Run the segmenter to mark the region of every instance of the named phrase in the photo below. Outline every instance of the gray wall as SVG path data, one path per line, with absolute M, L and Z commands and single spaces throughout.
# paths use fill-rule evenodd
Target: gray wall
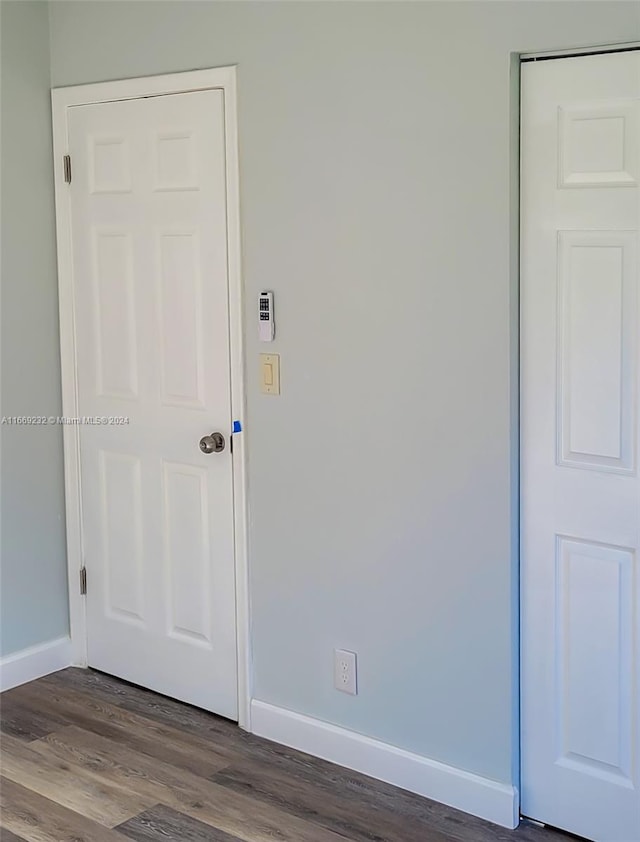
M 640 6 L 632 2 L 352 3 L 62 2 L 50 6 L 52 82 L 56 86 L 238 63 L 243 237 L 247 314 L 250 547 L 255 696 L 500 781 L 517 781 L 517 560 L 513 542 L 517 516 L 514 456 L 516 433 L 514 217 L 515 197 L 514 127 L 517 116 L 510 52 L 640 39 Z M 277 399 L 258 394 L 255 296 L 264 287 L 275 290 L 278 337 L 272 349 L 282 355 L 282 396 Z M 332 647 L 354 648 L 359 654 L 360 693 L 355 699 L 332 690 Z
M 8 2 L 0 2 L 1 50 L 1 242 L 1 411 L 3 416 L 60 415 L 61 411 L 51 137 L 49 39 L 48 8 L 45 2 Z M 61 428 L 45 426 L 13 426 L 5 424 L 0 427 L 2 455 L 1 488 L 1 599 L 0 654 L 4 655 L 68 633 L 62 444 Z

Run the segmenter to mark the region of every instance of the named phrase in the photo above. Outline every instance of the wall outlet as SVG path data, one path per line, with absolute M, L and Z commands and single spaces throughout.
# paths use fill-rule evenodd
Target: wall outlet
M 353 695 L 357 695 L 356 653 L 344 650 L 334 649 L 334 685 L 337 690 Z

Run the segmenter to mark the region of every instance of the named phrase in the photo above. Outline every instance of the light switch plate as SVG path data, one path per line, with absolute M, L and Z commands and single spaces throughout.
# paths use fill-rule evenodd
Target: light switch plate
M 277 354 L 260 354 L 260 368 L 261 390 L 263 394 L 280 395 L 280 356 Z

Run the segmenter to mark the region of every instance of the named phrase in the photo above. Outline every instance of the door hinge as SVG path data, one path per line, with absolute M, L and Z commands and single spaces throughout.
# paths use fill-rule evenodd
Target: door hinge
M 81 595 L 86 595 L 87 591 L 87 577 L 86 568 L 84 565 L 80 570 L 80 591 Z
M 72 179 L 71 170 L 71 160 L 70 155 L 65 155 L 63 159 L 64 177 L 65 182 L 70 184 Z

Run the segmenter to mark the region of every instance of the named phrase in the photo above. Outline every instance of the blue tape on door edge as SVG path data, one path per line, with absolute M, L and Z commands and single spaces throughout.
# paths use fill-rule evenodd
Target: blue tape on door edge
M 242 426 L 240 421 L 236 420 L 233 423 L 233 428 L 232 432 L 234 433 L 238 433 L 242 431 Z

